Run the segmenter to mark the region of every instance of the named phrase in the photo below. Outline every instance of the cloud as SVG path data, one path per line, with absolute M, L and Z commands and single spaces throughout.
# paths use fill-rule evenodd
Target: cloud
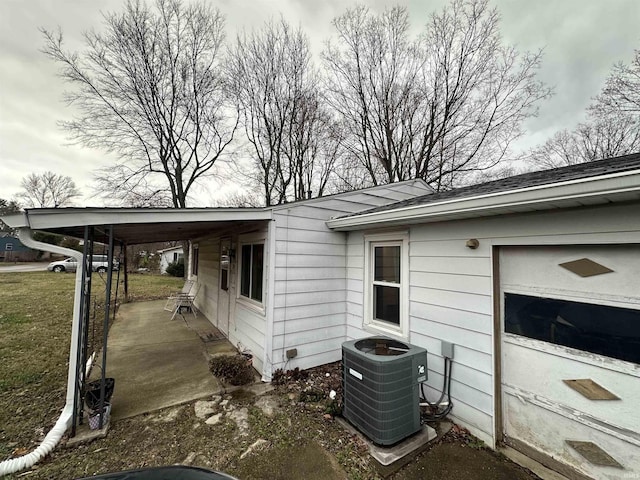
M 56 122 L 73 114 L 62 98 L 66 86 L 57 75 L 57 67 L 39 51 L 44 41 L 37 27 L 62 28 L 67 46 L 73 50 L 83 47 L 82 33 L 93 27 L 99 29 L 103 11 L 120 11 L 125 0 L 104 0 L 97 2 L 82 0 L 1 0 L 0 5 L 0 162 L 3 173 L 0 177 L 0 199 L 18 192 L 20 179 L 31 171 L 51 170 L 70 176 L 87 192 L 93 166 L 106 164 L 110 159 L 104 153 L 69 145 Z M 571 128 L 583 118 L 585 108 L 601 88 L 614 61 L 629 61 L 635 48 L 640 48 L 640 31 L 636 23 L 640 15 L 640 2 L 636 0 L 605 2 L 598 0 L 497 0 L 493 2 L 502 14 L 501 28 L 505 41 L 524 50 L 546 49 L 539 77 L 556 88 L 555 96 L 540 106 L 540 117 L 526 122 L 527 134 L 518 144 L 522 148 L 541 142 L 561 128 Z M 219 0 L 214 3 L 227 16 L 228 36 L 233 39 L 237 31 L 261 26 L 265 20 L 278 18 L 281 14 L 294 25 L 300 24 L 311 40 L 316 54 L 322 50 L 323 41 L 334 33 L 330 21 L 357 3 L 337 0 L 316 1 L 302 0 Z M 421 31 L 430 15 L 448 3 L 444 0 L 404 0 L 399 3 L 407 7 L 415 31 Z M 391 5 L 385 0 L 370 0 L 365 2 L 373 11 L 381 11 Z

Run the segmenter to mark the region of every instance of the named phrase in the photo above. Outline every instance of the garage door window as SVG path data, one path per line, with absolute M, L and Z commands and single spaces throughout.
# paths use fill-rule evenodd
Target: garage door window
M 564 300 L 544 298 L 510 293 L 505 293 L 505 332 L 530 338 L 640 364 L 640 310 Z

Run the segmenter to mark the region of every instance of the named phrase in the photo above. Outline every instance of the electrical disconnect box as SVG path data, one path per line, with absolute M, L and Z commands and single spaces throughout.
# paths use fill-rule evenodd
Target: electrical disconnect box
M 445 341 L 441 341 L 441 355 L 446 358 L 453 359 L 454 357 L 454 344 L 450 342 Z

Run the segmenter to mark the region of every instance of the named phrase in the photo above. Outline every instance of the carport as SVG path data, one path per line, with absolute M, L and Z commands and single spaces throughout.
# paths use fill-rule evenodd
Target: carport
M 187 241 L 224 230 L 259 228 L 272 219 L 272 210 L 227 208 L 221 209 L 144 209 L 122 208 L 56 208 L 52 209 L 28 209 L 22 214 L 9 216 L 2 219 L 11 227 L 17 229 L 21 240 L 30 247 L 76 257 L 81 268 L 77 270 L 69 365 L 66 406 L 58 423 L 71 427 L 71 436 L 75 435 L 77 426 L 83 422 L 84 414 L 83 392 L 87 383 L 87 366 L 92 360 L 92 352 L 88 351 L 90 308 L 93 274 L 91 267 L 94 248 L 97 244 L 102 244 L 108 259 L 109 264 L 113 264 L 117 248 L 122 252 L 124 268 L 114 271 L 110 269 L 104 276 L 105 286 L 105 305 L 102 317 L 102 356 L 98 361 L 101 366 L 100 385 L 100 405 L 104 404 L 106 387 L 109 321 L 115 314 L 111 300 L 115 282 L 115 296 L 122 293 L 126 298 L 128 294 L 128 281 L 124 254 L 128 245 L 168 241 Z M 34 241 L 32 231 L 43 231 L 83 239 L 84 250 L 82 254 L 71 250 Z M 118 291 L 120 270 L 124 271 L 123 293 Z

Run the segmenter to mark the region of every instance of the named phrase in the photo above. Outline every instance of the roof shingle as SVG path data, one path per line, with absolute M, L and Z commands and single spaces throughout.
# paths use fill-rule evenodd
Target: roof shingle
M 493 181 L 420 196 L 345 216 L 346 217 L 393 210 L 412 206 L 423 205 L 448 200 L 468 198 L 521 189 L 582 179 L 640 169 L 640 153 L 632 154 L 558 168 L 527 173 Z

